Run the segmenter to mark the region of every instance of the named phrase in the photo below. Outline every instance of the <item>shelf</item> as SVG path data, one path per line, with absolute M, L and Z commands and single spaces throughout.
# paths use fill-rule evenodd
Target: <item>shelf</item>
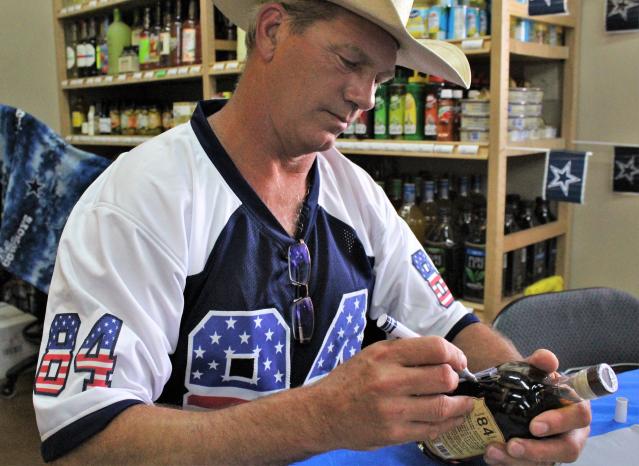
M 202 77 L 202 65 L 198 65 L 184 66 L 143 71 L 132 73 L 122 73 L 115 76 L 108 75 L 83 78 L 68 79 L 61 82 L 61 86 L 62 90 L 85 89 L 123 85 L 131 85 L 141 83 L 148 83 L 173 80 L 193 79 Z
M 508 252 L 522 248 L 543 241 L 566 234 L 568 230 L 564 222 L 555 221 L 545 225 L 541 225 L 533 228 L 509 234 L 504 236 L 504 246 L 503 251 Z
M 457 46 L 469 57 L 480 55 L 484 55 L 488 56 L 490 54 L 491 46 L 491 36 L 480 37 L 463 39 L 447 40 L 447 42 Z
M 213 64 L 209 69 L 209 74 L 213 76 L 232 75 L 240 74 L 243 72 L 245 63 L 236 61 L 220 61 Z
M 566 146 L 564 138 L 555 138 L 553 139 L 539 139 L 520 141 L 510 141 L 506 147 L 506 157 L 514 157 L 532 155 L 546 152 L 546 150 L 564 150 Z
M 92 0 L 84 4 L 79 4 L 61 8 L 58 12 L 57 17 L 61 19 L 92 14 L 101 10 L 118 6 L 128 3 L 131 3 L 131 0 Z
M 511 54 L 522 57 L 528 58 L 548 60 L 565 60 L 569 58 L 570 52 L 569 47 L 565 46 L 554 46 L 530 42 L 523 42 L 515 39 L 511 39 L 511 45 L 510 50 Z
M 81 146 L 83 145 L 88 146 L 109 146 L 130 147 L 134 147 L 152 138 L 154 136 L 123 136 L 97 135 L 93 136 L 81 135 L 70 135 L 65 137 L 65 140 L 71 144 Z
M 344 154 L 351 155 L 363 155 L 409 157 L 436 158 L 445 158 L 463 160 L 488 160 L 488 144 L 454 141 L 449 142 L 388 140 L 360 140 L 338 139 L 335 147 Z
M 569 14 L 567 15 L 552 15 L 530 16 L 528 14 L 528 5 L 517 2 L 513 0 L 510 0 L 508 7 L 511 15 L 521 18 L 556 25 L 573 28 L 576 26 L 576 21 L 575 17 Z M 568 10 L 570 13 L 570 4 Z

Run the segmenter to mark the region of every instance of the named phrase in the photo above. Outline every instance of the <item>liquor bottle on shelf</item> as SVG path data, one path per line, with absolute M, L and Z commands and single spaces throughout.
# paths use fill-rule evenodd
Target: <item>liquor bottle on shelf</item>
M 441 90 L 440 97 L 438 105 L 437 141 L 454 141 L 454 108 L 453 93 L 452 89 L 445 88 Z
M 130 45 L 139 48 L 140 44 L 140 40 L 143 29 L 141 8 L 135 8 L 133 14 L 133 19 L 130 32 L 131 36 L 130 39 Z
M 159 0 L 158 0 L 153 11 L 153 21 L 149 37 L 149 68 L 156 68 L 159 66 L 160 58 L 160 35 L 162 32 L 162 26 L 161 5 Z
M 527 251 L 526 284 L 529 285 L 545 277 L 546 275 L 546 242 L 539 242 L 534 244 L 527 246 Z M 521 229 L 525 229 L 532 228 L 539 225 L 539 224 L 533 213 L 533 205 L 531 201 L 523 200 L 520 204 L 520 210 L 519 225 Z
M 536 198 L 535 216 L 540 224 L 547 224 L 556 220 L 556 218 L 550 210 L 548 201 L 541 198 L 540 196 Z M 547 275 L 551 275 L 555 274 L 557 250 L 557 238 L 551 238 L 546 241 L 546 271 Z
M 376 91 L 374 115 L 374 135 L 375 139 L 388 139 L 389 135 L 388 129 L 389 115 L 389 85 L 385 83 L 378 86 Z
M 195 0 L 190 0 L 188 7 L 188 15 L 183 24 L 182 37 L 182 64 L 192 64 L 199 63 L 201 53 L 198 53 L 201 49 L 199 33 L 199 22 L 196 18 L 196 4 Z
M 78 135 L 83 134 L 83 126 L 86 120 L 86 115 L 82 98 L 78 96 L 79 97 L 75 97 L 71 96 L 71 114 L 72 134 Z
M 463 424 L 454 428 L 434 439 L 419 442 L 420 449 L 428 456 L 451 461 L 471 458 L 483 454 L 487 445 L 492 442 L 505 442 L 512 438 L 534 438 L 529 429 L 530 421 L 542 412 L 552 409 L 557 409 L 567 405 L 608 395 L 616 392 L 618 388 L 618 381 L 615 373 L 609 365 L 603 364 L 587 367 L 572 375 L 549 374 L 525 362 L 509 362 L 477 373 L 477 382 L 462 381 L 452 395 L 462 395 L 474 397 L 474 409 L 466 418 Z
M 461 176 L 459 179 L 459 191 L 453 203 L 453 214 L 456 227 L 460 233 L 461 239 L 464 242 L 466 237 L 469 234 L 472 221 L 473 221 L 473 205 L 470 199 L 469 186 L 469 180 L 468 176 Z
M 98 133 L 101 135 L 110 135 L 112 130 L 111 122 L 108 104 L 106 102 L 102 102 L 97 104 L 96 110 L 98 117 Z
M 150 56 L 151 38 L 151 7 L 144 7 L 143 26 L 139 38 L 139 44 L 138 55 L 141 70 L 147 70 L 151 68 Z
M 439 207 L 438 214 L 439 222 L 428 234 L 424 242 L 425 249 L 435 266 L 454 295 L 460 295 L 461 288 L 460 283 L 461 271 L 463 263 L 463 254 L 462 245 L 459 241 L 452 223 L 450 207 Z
M 160 33 L 159 56 L 159 67 L 167 67 L 171 66 L 171 32 L 172 18 L 170 1 L 166 0 L 165 4 L 162 28 Z
M 485 261 L 486 251 L 486 209 L 484 207 L 479 209 L 470 226 L 464 245 L 464 268 L 462 280 L 464 299 L 476 302 L 483 302 L 484 296 Z
M 426 225 L 425 226 L 425 236 L 419 239 L 423 242 L 432 228 L 436 226 L 438 219 L 438 211 L 437 204 L 435 201 L 435 182 L 431 180 L 425 180 L 423 183 L 423 189 L 422 200 L 419 206 L 424 216 Z
M 98 70 L 96 66 L 96 57 L 97 33 L 96 20 L 93 16 L 89 21 L 87 41 L 85 43 L 85 68 L 86 76 L 94 76 L 98 74 Z
M 99 25 L 99 32 L 97 37 L 96 50 L 96 67 L 98 75 L 104 75 L 108 74 L 109 65 L 108 48 L 107 33 L 109 26 L 109 21 L 108 16 L 104 16 Z
M 392 176 L 388 185 L 388 196 L 393 207 L 398 211 L 402 204 L 402 179 L 397 176 Z
M 113 12 L 113 21 L 109 26 L 107 33 L 107 41 L 109 68 L 108 72 L 111 75 L 115 75 L 119 73 L 119 60 L 123 53 L 125 48 L 130 46 L 132 35 L 130 27 L 122 21 L 120 10 L 116 7 Z
M 522 248 L 505 253 L 503 276 L 503 295 L 507 297 L 522 292 L 524 288 L 526 279 L 526 248 Z M 515 218 L 516 199 L 514 204 L 507 199 L 505 211 L 504 234 L 509 234 L 514 233 L 521 230 L 520 229 Z
M 121 134 L 121 119 L 120 121 L 121 113 L 120 109 L 121 103 L 111 103 L 109 111 L 109 115 L 111 126 L 111 134 L 117 135 Z
M 66 59 L 66 64 L 67 78 L 71 79 L 78 77 L 77 58 L 76 53 L 78 42 L 78 26 L 76 22 L 73 22 L 67 32 Z
M 449 215 L 453 215 L 452 209 L 453 209 L 451 200 L 450 199 L 450 186 L 448 177 L 444 177 L 439 179 L 438 187 L 439 185 L 437 204 L 438 208 L 445 207 L 448 211 Z
M 418 240 L 421 242 L 424 237 L 426 224 L 424 216 L 420 208 L 416 205 L 415 200 L 416 188 L 414 183 L 404 183 L 403 188 L 403 203 L 398 211 L 399 216 L 404 219 Z
M 86 71 L 86 62 L 87 62 L 85 49 L 87 38 L 87 24 L 85 20 L 80 20 L 79 25 L 79 38 L 76 47 L 77 73 L 78 77 L 83 77 L 87 76 Z
M 470 194 L 470 199 L 474 208 L 486 207 L 486 198 L 483 193 L 482 186 L 482 175 L 475 175 L 472 179 L 472 190 Z
M 170 35 L 171 33 L 171 40 L 170 65 L 175 67 L 181 65 L 182 41 L 182 5 L 181 0 L 176 0 L 174 16 L 171 26 Z

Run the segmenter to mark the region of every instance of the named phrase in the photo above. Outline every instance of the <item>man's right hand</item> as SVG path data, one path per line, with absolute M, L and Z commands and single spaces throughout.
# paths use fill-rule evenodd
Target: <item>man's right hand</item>
M 307 388 L 316 392 L 314 398 L 318 401 L 312 409 L 317 409 L 316 414 L 326 428 L 325 436 L 335 442 L 335 448 L 371 449 L 391 444 L 396 444 L 433 438 L 455 426 L 460 425 L 473 406 L 472 398 L 446 395 L 457 387 L 459 380 L 457 372 L 466 367 L 466 357 L 461 350 L 442 337 L 426 337 L 378 342 L 368 347 L 332 372 L 316 384 Z

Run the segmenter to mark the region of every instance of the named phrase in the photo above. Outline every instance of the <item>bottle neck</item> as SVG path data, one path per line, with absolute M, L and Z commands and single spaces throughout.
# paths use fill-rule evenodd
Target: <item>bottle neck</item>
M 572 375 L 563 377 L 559 382 L 570 386 L 581 399 L 586 400 L 593 399 L 616 392 L 618 388 L 618 382 L 616 374 L 608 364 L 599 364 L 599 365 L 587 367 Z

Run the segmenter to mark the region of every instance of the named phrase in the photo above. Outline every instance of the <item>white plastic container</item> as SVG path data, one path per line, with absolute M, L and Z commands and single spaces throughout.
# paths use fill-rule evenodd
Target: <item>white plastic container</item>
M 490 101 L 485 99 L 482 100 L 478 99 L 463 99 L 461 102 L 461 111 L 462 115 L 475 116 L 488 116 L 490 113 Z
M 466 115 L 462 114 L 460 128 L 464 130 L 489 130 L 490 124 L 490 118 L 487 116 L 478 116 Z
M 469 130 L 461 129 L 460 134 L 461 141 L 478 142 L 489 142 L 489 130 Z
M 540 104 L 543 100 L 543 90 L 540 88 L 509 88 L 509 102 L 514 103 L 529 103 Z
M 541 103 L 524 103 L 510 102 L 508 108 L 509 116 L 541 116 L 543 107 Z

